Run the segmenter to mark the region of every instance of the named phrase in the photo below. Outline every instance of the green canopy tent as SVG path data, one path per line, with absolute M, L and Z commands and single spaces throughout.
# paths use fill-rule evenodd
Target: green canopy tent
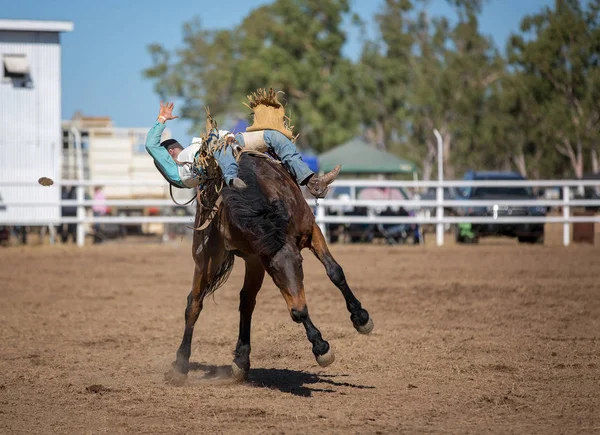
M 327 172 L 333 169 L 336 165 L 341 164 L 342 166 L 340 173 L 351 174 L 416 174 L 418 170 L 415 164 L 409 161 L 400 158 L 393 154 L 379 150 L 370 146 L 361 138 L 354 138 L 348 142 L 334 148 L 319 156 L 319 172 Z

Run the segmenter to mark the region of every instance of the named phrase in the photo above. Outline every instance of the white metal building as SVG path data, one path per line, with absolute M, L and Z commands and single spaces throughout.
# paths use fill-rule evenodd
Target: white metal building
M 56 181 L 54 186 L 46 187 L 34 184 L 27 186 L 0 186 L 0 195 L 5 202 L 23 201 L 25 197 L 28 202 L 57 202 L 60 198 L 59 188 L 56 184 L 60 182 L 61 176 L 62 137 L 61 124 L 61 56 L 60 33 L 73 31 L 73 24 L 69 22 L 14 20 L 0 19 L 0 182 L 34 183 L 41 177 L 48 177 Z M 59 207 L 8 207 L 0 210 L 0 224 L 11 224 L 42 225 L 56 222 L 60 214 Z

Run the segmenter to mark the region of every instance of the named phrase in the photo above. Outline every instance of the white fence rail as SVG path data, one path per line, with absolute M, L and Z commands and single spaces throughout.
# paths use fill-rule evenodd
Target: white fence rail
M 600 222 L 600 216 L 571 216 L 571 207 L 600 207 L 600 199 L 571 199 L 572 188 L 600 187 L 600 180 L 592 180 L 466 181 L 450 180 L 441 182 L 435 181 L 346 180 L 337 180 L 331 188 L 344 187 L 349 188 L 350 200 L 334 199 L 308 200 L 309 205 L 316 208 L 316 221 L 325 233 L 326 224 L 346 224 L 436 224 L 437 242 L 439 246 L 443 244 L 444 225 L 463 223 L 483 224 L 520 223 L 563 223 L 563 242 L 565 246 L 570 244 L 570 224 L 582 222 Z M 113 207 L 181 207 L 169 199 L 146 199 L 108 200 L 99 202 L 84 199 L 83 188 L 87 186 L 110 186 L 165 185 L 166 183 L 153 181 L 91 180 L 62 180 L 61 185 L 77 187 L 77 200 L 60 200 L 41 203 L 29 201 L 25 198 L 19 201 L 0 202 L 0 206 L 15 207 L 45 206 L 50 207 L 77 207 L 77 217 L 61 217 L 58 222 L 51 222 L 47 224 L 78 223 L 77 239 L 80 246 L 84 244 L 84 224 L 104 223 L 127 224 L 143 224 L 150 223 L 193 224 L 193 216 L 116 216 L 94 217 L 86 215 L 85 208 L 97 205 Z M 443 197 L 444 188 L 459 188 L 460 187 L 536 187 L 561 189 L 562 199 L 503 200 L 448 200 Z M 494 207 L 494 206 L 549 207 L 562 207 L 562 216 L 509 217 L 501 216 L 444 216 L 444 208 L 455 208 Z M 356 199 L 356 190 L 364 187 L 415 189 L 432 187 L 436 189 L 436 200 L 394 200 L 380 199 L 374 200 Z M 374 209 L 392 207 L 404 207 L 410 209 L 435 208 L 435 216 L 379 216 L 370 212 L 363 216 L 349 216 L 327 215 L 326 207 L 365 207 Z M 21 220 L 17 221 L 3 220 L 0 212 L 0 225 L 28 225 L 33 223 Z M 0 186 L 29 185 L 38 185 L 35 181 L 29 183 L 5 181 L 0 181 Z

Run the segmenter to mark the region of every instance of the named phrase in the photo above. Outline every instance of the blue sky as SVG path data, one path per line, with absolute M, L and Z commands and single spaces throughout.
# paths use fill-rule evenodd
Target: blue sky
M 146 47 L 149 43 L 159 43 L 170 49 L 180 46 L 182 39 L 182 24 L 197 15 L 205 26 L 211 28 L 232 27 L 239 23 L 250 10 L 269 1 L 251 0 L 222 0 L 217 2 L 202 0 L 178 0 L 174 2 L 151 0 L 104 0 L 100 2 L 79 0 L 20 0 L 2 3 L 0 18 L 73 21 L 75 31 L 62 35 L 62 113 L 64 119 L 70 118 L 77 109 L 87 115 L 112 117 L 118 127 L 150 127 L 156 118 L 159 98 L 153 93 L 153 83 L 143 78 L 140 72 L 151 64 Z M 480 21 L 481 29 L 503 49 L 508 35 L 517 30 L 522 17 L 538 11 L 544 6 L 553 4 L 553 0 L 488 0 Z M 382 6 L 382 0 L 351 0 L 354 9 L 364 21 L 372 21 L 372 17 Z M 192 138 L 187 133 L 188 124 L 177 120 L 168 123 L 175 137 L 183 143 Z M 444 0 L 430 0 L 430 15 L 446 15 L 452 19 L 453 13 Z M 344 51 L 349 57 L 356 57 L 361 47 L 360 35 L 353 34 Z

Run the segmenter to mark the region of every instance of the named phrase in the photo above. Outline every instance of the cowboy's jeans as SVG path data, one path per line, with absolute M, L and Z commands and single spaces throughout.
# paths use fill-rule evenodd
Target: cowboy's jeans
M 248 147 L 260 152 L 265 152 L 264 146 L 276 155 L 295 178 L 300 185 L 303 185 L 310 176 L 314 174 L 302 159 L 295 146 L 286 136 L 279 132 L 274 130 L 264 130 L 261 142 L 263 146 L 248 145 Z M 217 160 L 227 184 L 233 179 L 238 176 L 239 167 L 231 150 L 228 146 L 215 152 L 214 156 Z M 235 135 L 236 140 L 242 147 L 246 147 L 246 143 L 242 132 Z
M 230 182 L 237 177 L 239 168 L 236 160 L 230 147 L 225 147 L 225 146 L 213 152 L 213 155 L 217 161 L 219 166 L 220 167 L 226 184 L 230 186 Z
M 275 130 L 264 130 L 264 140 L 267 145 L 279 158 L 290 172 L 296 179 L 301 186 L 313 173 L 308 166 L 302 159 L 293 142 L 280 132 Z

